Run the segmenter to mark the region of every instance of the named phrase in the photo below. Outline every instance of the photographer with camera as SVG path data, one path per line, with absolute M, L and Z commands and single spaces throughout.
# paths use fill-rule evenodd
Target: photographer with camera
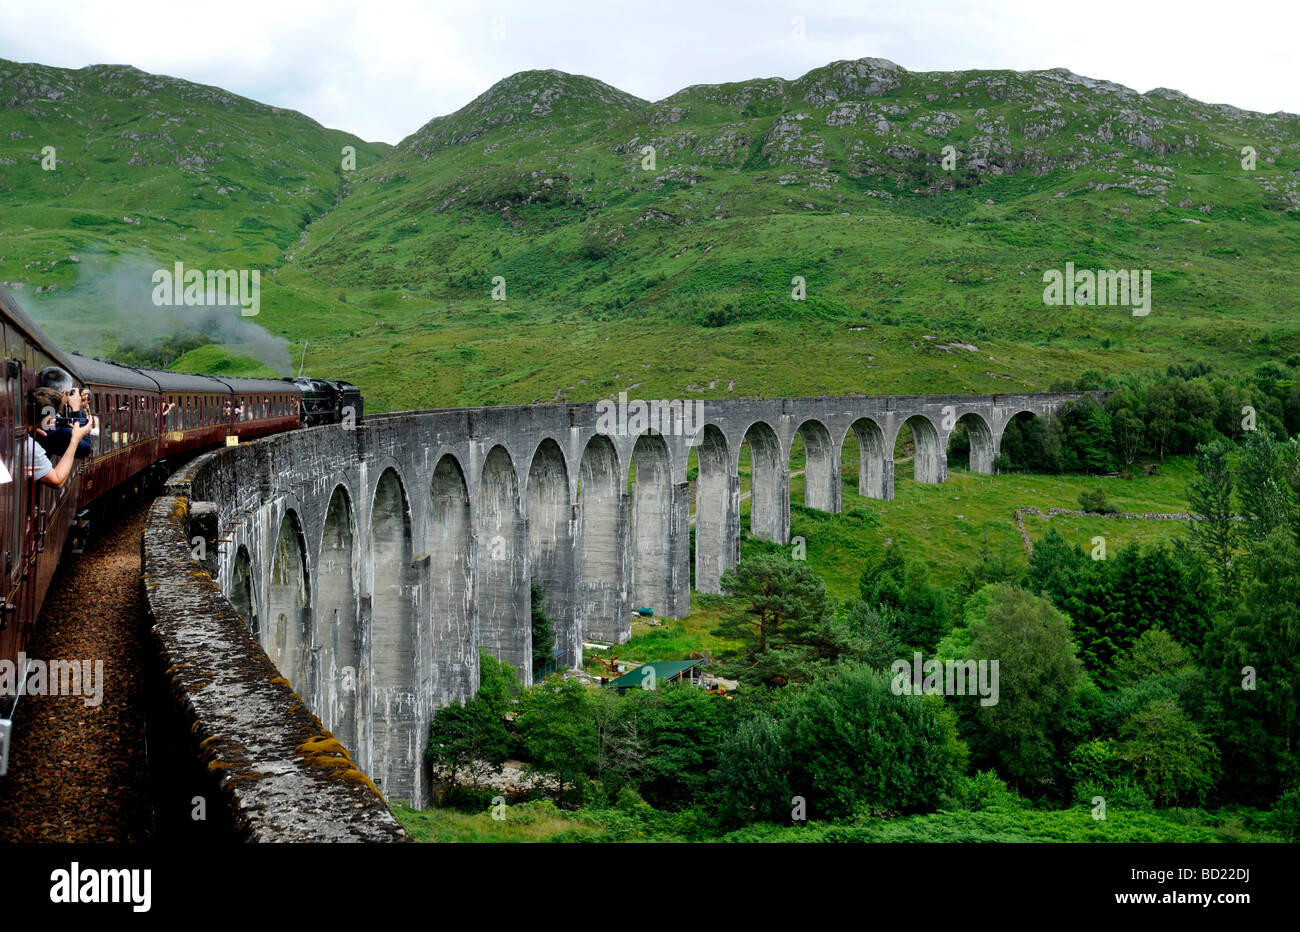
M 55 429 L 56 410 L 61 401 L 60 393 L 51 388 L 39 388 L 31 391 L 28 397 L 29 413 L 28 422 L 28 434 L 25 445 L 25 458 L 28 474 L 32 479 L 56 488 L 62 487 L 72 473 L 78 448 L 92 428 L 93 420 L 68 426 L 69 440 L 65 443 L 57 464 L 53 465 L 42 446 L 51 432 L 47 427 Z
M 41 389 L 46 389 L 59 394 L 58 403 L 53 412 L 54 418 L 53 424 L 45 430 L 39 441 L 46 452 L 53 457 L 60 456 L 73 442 L 73 425 L 90 424 L 90 429 L 79 436 L 75 446 L 75 458 L 89 457 L 94 450 L 86 435 L 98 435 L 98 422 L 82 410 L 83 394 L 74 382 L 71 375 L 60 367 L 47 367 L 38 374 L 38 382 Z

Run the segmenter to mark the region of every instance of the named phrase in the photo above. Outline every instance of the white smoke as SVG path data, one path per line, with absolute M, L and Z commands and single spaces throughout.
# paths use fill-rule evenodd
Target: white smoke
M 253 357 L 281 376 L 292 374 L 288 339 L 271 334 L 248 318 L 240 315 L 240 306 L 157 306 L 153 300 L 155 271 L 174 267 L 172 262 L 161 262 L 145 251 L 134 255 L 112 256 L 101 253 L 81 254 L 76 284 L 71 288 L 37 296 L 20 292 L 13 295 L 62 348 L 88 355 L 111 356 L 119 346 L 150 347 L 170 337 L 199 334 L 228 349 L 232 354 Z

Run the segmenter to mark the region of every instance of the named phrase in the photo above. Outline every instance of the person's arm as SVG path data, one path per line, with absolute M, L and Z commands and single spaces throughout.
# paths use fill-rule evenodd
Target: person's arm
M 72 428 L 72 439 L 61 455 L 58 463 L 52 470 L 41 477 L 40 482 L 56 488 L 61 488 L 69 477 L 76 458 L 78 444 L 91 431 L 90 423 Z

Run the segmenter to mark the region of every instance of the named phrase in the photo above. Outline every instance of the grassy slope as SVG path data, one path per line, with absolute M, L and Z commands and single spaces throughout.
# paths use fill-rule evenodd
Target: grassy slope
M 362 373 L 395 364 L 432 403 L 589 400 L 624 388 L 648 396 L 886 392 L 1035 388 L 1088 368 L 1119 372 L 1198 357 L 1241 368 L 1300 347 L 1293 308 L 1300 272 L 1277 256 L 1296 254 L 1300 124 L 1294 117 L 1249 115 L 1171 97 L 1068 82 L 1056 73 L 879 73 L 898 86 L 875 88 L 841 63 L 794 82 L 761 81 L 687 90 L 656 104 L 578 98 L 563 112 L 489 130 L 466 142 L 462 114 L 434 121 L 356 179 L 347 200 L 311 229 L 301 262 L 349 302 L 381 313 L 374 329 L 323 339 L 321 358 L 355 359 Z M 1137 319 L 1124 309 L 1044 307 L 1042 272 L 1070 261 L 1082 268 L 1151 268 L 1155 295 L 1152 315 Z M 1005 174 L 944 173 L 936 166 L 944 144 L 984 155 Z M 554 78 L 532 72 L 510 79 L 519 101 Z M 1251 140 L 1274 161 L 1242 171 L 1238 149 Z M 945 136 L 925 134 L 939 112 L 961 121 Z M 657 146 L 656 170 L 641 171 L 641 144 Z M 808 300 L 789 299 L 794 275 L 807 279 Z M 488 299 L 496 275 L 507 281 L 505 302 Z M 701 327 L 710 312 L 734 323 Z M 978 351 L 938 345 L 952 341 L 974 344 Z
M 148 250 L 161 262 L 266 269 L 260 324 L 290 340 L 294 362 L 308 340 L 308 372 L 350 376 L 370 395 L 373 408 L 592 399 L 625 389 L 650 397 L 1032 389 L 1088 368 L 1119 372 L 1201 357 L 1235 368 L 1300 350 L 1294 311 L 1300 269 L 1286 260 L 1300 245 L 1300 120 L 1210 106 L 1166 93 L 1140 94 L 1056 72 L 907 72 L 868 60 L 828 65 L 796 81 L 762 80 L 685 90 L 652 104 L 581 76 L 531 71 L 502 81 L 458 113 L 433 121 L 391 150 L 219 91 L 119 67 L 64 70 L 0 62 L 0 185 L 9 203 L 0 225 L 0 278 L 25 283 L 20 297 L 60 339 L 95 352 L 115 335 L 96 330 L 93 300 L 64 299 L 79 272 L 68 256 Z M 1155 294 L 1152 316 L 1137 319 L 1122 308 L 1045 308 L 1041 274 L 1070 260 L 1082 268 L 1151 268 Z M 59 147 L 60 169 L 41 173 L 33 157 L 45 143 Z M 337 153 L 344 143 L 358 148 L 358 171 L 344 178 Z M 1241 170 L 1239 149 L 1249 142 L 1261 153 L 1257 171 Z M 957 171 L 939 169 L 943 145 L 961 153 Z M 789 299 L 794 275 L 807 279 L 807 301 Z M 642 171 L 640 147 L 656 146 L 656 169 Z M 507 281 L 504 303 L 488 298 L 496 274 Z M 181 361 L 189 369 L 212 363 L 211 354 Z
M 120 66 L 94 66 L 76 71 L 0 60 L 0 194 L 6 206 L 0 217 L 0 280 L 19 283 L 13 292 L 61 345 L 91 353 L 111 349 L 136 318 L 146 324 L 158 312 L 149 304 L 151 270 L 181 261 L 191 268 L 249 268 L 263 271 L 263 311 L 256 321 L 274 332 L 293 335 L 296 315 L 320 305 L 318 297 L 275 284 L 276 269 L 309 221 L 332 208 L 341 190 L 340 152 L 345 145 L 355 146 L 359 165 L 382 157 L 391 147 L 325 128 L 297 112 L 276 109 L 213 88 Z M 56 170 L 42 171 L 40 157 L 45 145 L 56 149 Z M 232 372 L 253 374 L 257 366 L 235 362 Z

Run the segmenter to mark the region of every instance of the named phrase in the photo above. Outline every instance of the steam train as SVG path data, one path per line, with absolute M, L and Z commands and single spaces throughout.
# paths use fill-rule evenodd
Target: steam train
M 0 341 L 4 341 L 3 382 L 0 386 L 0 439 L 0 494 L 0 634 L 0 663 L 18 675 L 9 682 L 25 682 L 25 670 L 17 669 L 68 538 L 84 536 L 90 515 L 123 494 L 162 481 L 177 461 L 201 450 L 292 429 L 361 418 L 364 400 L 356 386 L 344 381 L 309 379 L 254 379 L 185 374 L 123 366 L 59 351 L 6 290 L 0 287 Z M 60 489 L 34 480 L 28 475 L 27 446 L 31 416 L 27 400 L 41 370 L 54 365 L 65 370 L 93 395 L 89 412 L 99 418 L 99 435 L 90 437 L 91 456 L 77 459 L 72 475 Z M 21 691 L 0 691 L 0 775 L 5 774 L 12 719 Z

